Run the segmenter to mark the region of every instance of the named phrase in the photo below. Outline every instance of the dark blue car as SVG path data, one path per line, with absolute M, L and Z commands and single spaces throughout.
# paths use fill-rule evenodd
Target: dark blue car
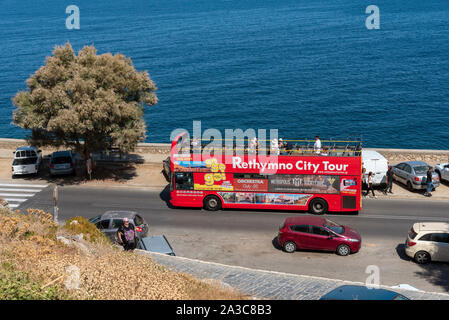
M 393 291 L 388 290 L 384 289 L 368 288 L 366 286 L 348 285 L 343 285 L 329 292 L 320 298 L 320 300 L 410 300 L 404 296 Z

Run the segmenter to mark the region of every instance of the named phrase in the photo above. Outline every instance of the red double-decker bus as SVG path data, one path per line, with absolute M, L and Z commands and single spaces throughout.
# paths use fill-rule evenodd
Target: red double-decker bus
M 178 144 L 182 134 L 172 141 L 170 160 L 170 186 L 171 204 L 176 207 L 202 207 L 208 210 L 218 210 L 222 208 L 260 209 L 283 210 L 305 210 L 315 214 L 323 214 L 327 212 L 357 212 L 361 210 L 361 174 L 362 166 L 360 141 L 324 141 L 326 153 L 318 153 L 309 147 L 311 142 L 304 140 L 289 140 L 289 146 L 274 156 L 249 153 L 247 149 L 237 153 L 235 149 L 219 150 L 215 147 L 213 152 L 202 152 L 192 148 L 182 151 Z M 337 142 L 346 143 L 345 147 L 336 146 Z M 304 143 L 298 145 L 295 141 Z

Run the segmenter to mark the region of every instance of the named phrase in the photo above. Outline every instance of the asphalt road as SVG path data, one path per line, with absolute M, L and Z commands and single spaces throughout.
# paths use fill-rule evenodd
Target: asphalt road
M 375 265 L 380 269 L 380 284 L 389 285 L 408 284 L 422 290 L 441 292 L 449 292 L 449 263 L 434 263 L 424 266 L 417 265 L 406 257 L 403 250 L 405 238 L 413 223 L 419 221 L 449 221 L 449 202 L 441 201 L 385 200 L 364 199 L 363 208 L 359 215 L 332 214 L 326 215 L 329 219 L 356 229 L 363 237 L 361 252 L 345 257 L 340 257 L 333 253 L 302 251 L 291 254 L 284 253 L 276 247 L 274 240 L 279 226 L 287 216 L 305 214 L 300 212 L 252 211 L 230 210 L 211 212 L 199 209 L 175 209 L 168 206 L 168 194 L 166 190 L 159 192 L 140 189 L 112 188 L 90 188 L 75 186 L 59 187 L 59 219 L 62 221 L 74 216 L 93 217 L 107 210 L 131 210 L 140 212 L 150 225 L 150 234 L 165 234 L 171 243 L 177 255 L 211 261 L 254 268 L 338 279 L 364 282 L 369 274 L 365 272 L 368 266 Z M 18 209 L 39 208 L 53 212 L 52 188 L 47 188 L 22 204 Z

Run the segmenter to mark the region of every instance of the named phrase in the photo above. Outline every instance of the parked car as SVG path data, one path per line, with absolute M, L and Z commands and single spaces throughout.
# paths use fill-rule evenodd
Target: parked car
M 362 150 L 362 158 L 363 166 L 366 170 L 366 174 L 373 171 L 373 185 L 378 186 L 386 183 L 386 174 L 388 170 L 388 160 L 378 152 L 373 150 Z
M 340 255 L 345 256 L 359 251 L 361 246 L 361 237 L 358 232 L 346 226 L 342 226 L 327 219 L 319 217 L 304 216 L 302 217 L 290 217 L 285 220 L 284 224 L 280 227 L 277 239 L 279 244 L 286 252 L 291 253 L 299 249 L 304 249 L 328 251 L 333 251 Z
M 408 256 L 420 264 L 424 264 L 433 261 L 438 261 L 449 262 L 449 223 L 439 222 L 420 222 L 413 225 L 407 236 L 405 251 Z
M 37 174 L 40 168 L 42 160 L 42 151 L 33 146 L 24 146 L 22 147 L 18 147 L 14 153 L 14 157 L 12 165 L 12 176 L 22 175 L 27 174 Z
M 435 167 L 435 172 L 439 175 L 440 179 L 440 181 L 443 180 L 449 182 L 449 163 L 445 163 L 441 164 L 436 164 Z
M 102 232 L 114 243 L 118 243 L 117 232 L 119 227 L 123 225 L 123 220 L 125 217 L 129 219 L 130 224 L 134 225 L 138 238 L 140 239 L 147 236 L 149 230 L 149 226 L 148 224 L 141 215 L 133 211 L 106 211 L 106 212 L 88 220 L 92 223 Z
M 377 288 L 369 288 L 365 286 L 353 285 L 345 285 L 338 287 L 321 297 L 320 300 L 409 300 L 408 298 L 396 292 L 389 290 Z
M 56 175 L 63 174 L 67 175 L 70 174 L 75 174 L 75 161 L 71 151 L 61 151 L 53 152 L 50 158 L 49 166 L 50 170 L 50 176 Z
M 167 181 L 170 182 L 171 178 L 170 160 L 170 157 L 168 157 L 164 160 L 163 161 L 163 173 Z
M 427 173 L 429 166 L 426 162 L 420 161 L 406 161 L 408 162 L 403 162 L 391 167 L 394 174 L 394 180 L 402 183 L 407 186 L 408 190 L 423 189 L 427 189 Z M 439 186 L 440 182 L 438 174 L 435 172 L 433 172 L 432 177 L 435 188 Z
M 159 236 L 146 237 L 142 238 L 137 247 L 139 249 L 145 250 L 150 252 L 154 252 L 168 255 L 175 256 L 175 254 L 170 244 L 164 235 L 157 235 Z

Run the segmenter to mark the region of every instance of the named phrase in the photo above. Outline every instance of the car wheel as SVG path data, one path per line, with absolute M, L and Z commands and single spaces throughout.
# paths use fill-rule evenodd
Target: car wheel
M 327 212 L 328 208 L 327 202 L 325 200 L 318 198 L 320 199 L 316 199 L 312 200 L 309 206 L 309 212 L 310 212 L 316 215 L 321 215 Z
M 419 251 L 415 254 L 414 259 L 415 261 L 420 264 L 425 264 L 429 262 L 430 262 L 431 258 L 429 253 L 425 251 Z
M 407 189 L 411 191 L 414 191 L 412 184 L 410 181 L 407 181 Z
M 337 254 L 341 256 L 345 256 L 349 255 L 351 251 L 349 246 L 345 245 L 339 245 L 336 250 Z
M 212 211 L 216 211 L 220 209 L 221 209 L 221 200 L 216 196 L 209 196 L 205 198 L 204 203 L 204 208 L 207 210 Z
M 283 246 L 284 251 L 288 253 L 292 253 L 296 251 L 297 247 L 297 245 L 292 241 L 286 241 Z

